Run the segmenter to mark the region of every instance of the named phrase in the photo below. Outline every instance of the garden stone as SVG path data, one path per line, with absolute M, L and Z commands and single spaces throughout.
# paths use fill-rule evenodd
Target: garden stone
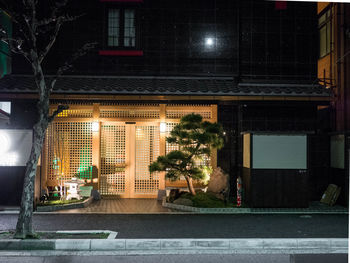
M 96 201 L 97 201 L 101 200 L 101 196 L 99 192 L 97 191 L 99 190 L 93 189 L 91 192 L 92 197 L 93 195 L 93 200 Z
M 214 170 L 212 174 L 211 174 L 208 186 L 207 192 L 213 193 L 216 197 L 222 200 L 226 200 L 229 190 L 229 176 L 219 167 L 215 169 Z
M 173 201 L 175 202 L 172 203 L 179 205 L 189 206 L 193 206 L 193 202 L 189 199 L 183 198 L 179 198 Z

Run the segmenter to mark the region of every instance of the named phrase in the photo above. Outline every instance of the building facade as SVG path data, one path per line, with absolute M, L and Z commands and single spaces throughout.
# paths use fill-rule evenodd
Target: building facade
M 221 166 L 230 176 L 232 197 L 235 192 L 236 177 L 243 177 L 247 202 L 252 206 L 268 207 L 289 206 L 307 206 L 310 200 L 318 200 L 329 182 L 325 179 L 329 176 L 324 168 L 328 153 L 321 145 L 329 128 L 327 118 L 322 117 L 319 110 L 330 105 L 331 91 L 318 84 L 317 71 L 318 45 L 317 22 L 317 5 L 310 3 L 278 3 L 267 1 L 242 1 L 212 0 L 208 1 L 104 0 L 96 1 L 90 0 L 81 5 L 81 1 L 71 1 L 70 12 L 87 14 L 77 21 L 63 27 L 62 32 L 43 66 L 48 80 L 58 66 L 62 65 L 70 54 L 87 42 L 98 42 L 97 48 L 76 62 L 73 71 L 59 79 L 51 98 L 52 110 L 59 104 L 68 104 L 70 108 L 58 116 L 49 128 L 41 160 L 41 168 L 38 177 L 38 188 L 56 185 L 74 175 L 84 179 L 105 195 L 118 195 L 131 198 L 155 198 L 159 189 L 185 186 L 185 182 L 169 182 L 164 179 L 164 174 L 149 174 L 147 167 L 157 156 L 172 150 L 174 146 L 165 144 L 165 136 L 183 115 L 193 112 L 200 114 L 207 120 L 220 122 L 224 127 L 226 136 L 224 148 L 211 156 L 210 161 L 213 166 Z M 10 124 L 12 128 L 30 128 L 35 121 L 35 89 L 29 66 L 19 57 L 13 57 L 13 73 L 0 79 L 1 99 L 13 103 Z M 245 149 L 244 134 L 250 134 L 253 141 L 261 135 L 286 139 L 276 151 L 290 144 L 290 136 L 301 136 L 305 139 L 301 148 L 304 159 L 302 165 L 287 163 L 281 159 L 281 165 L 274 167 L 254 167 L 244 163 Z M 295 202 L 296 195 L 301 197 Z
M 318 76 L 320 83 L 333 91 L 334 97 L 329 108 L 322 109 L 330 112 L 331 125 L 330 142 L 330 179 L 333 183 L 342 187 L 341 203 L 348 204 L 349 166 L 349 148 L 350 100 L 349 96 L 350 90 L 349 77 L 350 79 L 350 69 L 349 65 L 350 59 L 350 8 L 349 4 L 339 3 L 318 3 L 317 9 L 319 22 L 320 50 L 318 62 Z

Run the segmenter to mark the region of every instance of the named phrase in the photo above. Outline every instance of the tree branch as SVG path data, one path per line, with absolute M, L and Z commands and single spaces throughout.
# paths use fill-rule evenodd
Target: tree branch
M 63 24 L 63 23 L 73 21 L 80 17 L 82 15 L 78 16 L 72 16 L 64 15 L 66 16 L 61 16 L 57 18 L 52 18 L 41 21 L 42 24 L 40 25 L 46 25 L 46 26 L 51 23 L 56 22 L 54 30 L 47 45 L 41 53 L 40 52 L 39 59 L 39 63 L 42 63 L 43 60 L 50 50 L 55 42 L 60 29 Z
M 73 67 L 73 62 L 79 58 L 84 55 L 90 50 L 94 48 L 97 44 L 97 42 L 92 42 L 94 43 L 89 43 L 85 44 L 72 55 L 70 59 L 65 62 L 63 66 L 62 66 L 57 70 L 56 75 L 51 82 L 51 91 L 53 90 L 58 78 L 65 72 Z
M 4 29 L 0 27 L 0 33 L 6 35 L 2 37 L 0 37 L 0 41 L 4 42 L 8 45 L 10 50 L 14 53 L 23 55 L 29 62 L 31 62 L 29 58 L 29 53 L 23 50 L 22 45 L 24 41 L 22 40 L 24 39 L 17 38 L 13 38 L 9 37 L 7 33 Z
M 67 105 L 59 105 L 55 111 L 48 117 L 48 122 L 51 123 L 58 114 L 59 114 L 65 110 L 69 109 L 69 106 Z

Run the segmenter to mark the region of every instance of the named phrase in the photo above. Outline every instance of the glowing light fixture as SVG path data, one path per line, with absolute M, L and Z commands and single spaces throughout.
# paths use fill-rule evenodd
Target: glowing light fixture
M 93 178 L 92 181 L 94 183 L 98 183 L 98 178 Z
M 160 125 L 160 132 L 162 133 L 166 132 L 166 123 L 165 122 L 161 122 Z
M 0 155 L 5 153 L 9 150 L 11 143 L 10 145 L 10 140 L 6 133 L 2 131 L 0 131 Z
M 93 122 L 92 125 L 92 131 L 94 132 L 98 132 L 99 130 L 99 122 Z
M 214 39 L 211 37 L 209 37 L 205 39 L 205 43 L 207 47 L 208 45 L 210 47 L 214 45 Z

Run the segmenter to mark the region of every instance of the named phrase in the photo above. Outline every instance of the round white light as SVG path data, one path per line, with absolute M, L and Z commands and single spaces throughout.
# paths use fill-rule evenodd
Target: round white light
M 92 132 L 98 132 L 99 130 L 99 122 L 93 122 L 92 125 Z
M 214 43 L 214 39 L 210 37 L 205 39 L 207 40 L 205 42 L 207 46 L 212 46 Z
M 9 150 L 10 146 L 10 140 L 8 136 L 5 132 L 1 131 L 0 132 L 0 154 L 4 154 L 5 153 Z
M 161 122 L 160 125 L 160 132 L 162 133 L 166 132 L 166 123 L 165 122 Z

